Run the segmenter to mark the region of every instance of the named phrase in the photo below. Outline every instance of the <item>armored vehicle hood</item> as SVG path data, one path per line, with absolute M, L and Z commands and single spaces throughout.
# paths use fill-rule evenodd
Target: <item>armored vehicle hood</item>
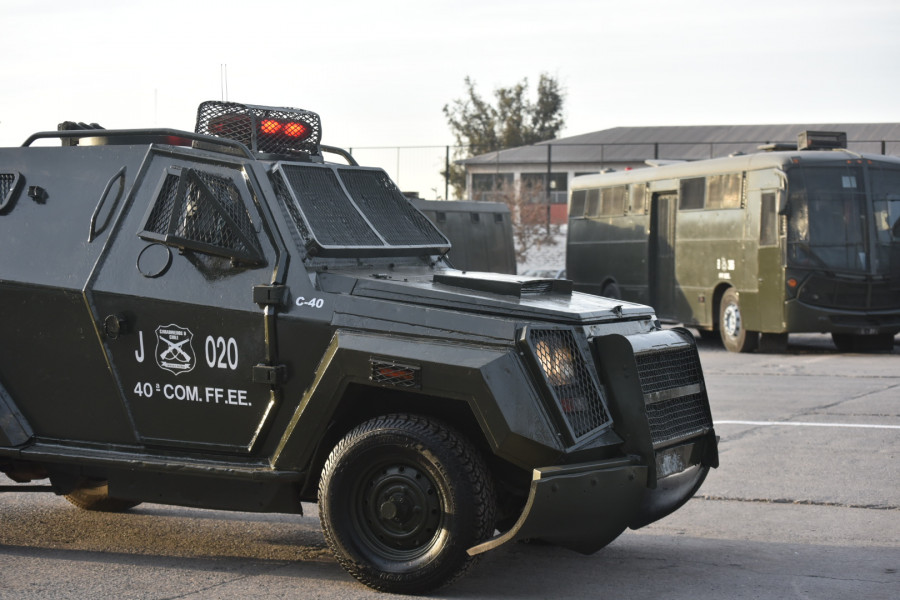
M 652 308 L 643 305 L 599 297 L 572 291 L 572 281 L 488 273 L 447 270 L 425 272 L 418 270 L 407 272 L 400 270 L 373 273 L 371 269 L 365 271 L 321 272 L 318 276 L 319 284 L 324 291 L 363 297 L 484 314 L 501 315 L 516 318 L 572 323 L 598 322 L 626 319 L 644 319 L 653 316 Z

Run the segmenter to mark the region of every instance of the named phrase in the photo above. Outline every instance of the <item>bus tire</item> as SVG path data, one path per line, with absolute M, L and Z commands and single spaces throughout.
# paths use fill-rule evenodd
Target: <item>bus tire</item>
M 832 333 L 832 338 L 837 348 L 840 352 L 892 352 L 894 345 L 894 335 L 890 334 L 861 335 L 841 333 Z
M 728 351 L 735 352 L 750 352 L 756 349 L 758 342 L 758 333 L 746 330 L 743 325 L 738 292 L 730 287 L 723 295 L 720 303 L 719 320 L 720 336 L 723 344 Z
M 610 282 L 605 284 L 601 292 L 601 296 L 612 299 L 618 300 L 622 298 L 621 291 L 618 285 L 614 282 Z

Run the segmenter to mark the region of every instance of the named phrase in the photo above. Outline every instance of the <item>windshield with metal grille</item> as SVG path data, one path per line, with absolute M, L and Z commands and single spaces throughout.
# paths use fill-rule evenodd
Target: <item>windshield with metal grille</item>
M 840 167 L 796 167 L 788 171 L 788 263 L 793 266 L 832 270 L 865 272 L 869 268 L 866 249 L 866 198 L 865 181 L 862 167 L 849 165 Z
M 417 256 L 442 253 L 449 249 L 449 242 L 425 216 L 412 206 L 383 170 L 374 169 L 281 163 L 274 174 L 280 199 L 285 204 L 304 246 L 317 256 L 327 257 L 398 256 Z

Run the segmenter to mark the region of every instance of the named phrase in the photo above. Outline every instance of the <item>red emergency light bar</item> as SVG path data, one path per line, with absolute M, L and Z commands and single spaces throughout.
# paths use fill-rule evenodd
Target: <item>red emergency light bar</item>
M 319 116 L 315 113 L 298 109 L 251 105 L 228 102 L 208 101 L 200 105 L 195 132 L 241 141 L 255 152 L 278 154 L 295 154 L 299 152 L 310 154 L 318 154 L 321 135 L 321 125 Z

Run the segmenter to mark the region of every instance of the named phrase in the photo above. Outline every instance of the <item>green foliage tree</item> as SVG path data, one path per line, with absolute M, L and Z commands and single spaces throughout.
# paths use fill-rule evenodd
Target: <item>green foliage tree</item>
M 540 75 L 537 87 L 537 98 L 533 101 L 528 97 L 529 89 L 527 77 L 511 87 L 502 87 L 494 90 L 494 104 L 483 99 L 477 91 L 475 83 L 469 76 L 465 78 L 466 93 L 463 98 L 454 100 L 442 108 L 456 141 L 455 159 L 461 159 L 504 149 L 533 144 L 555 138 L 564 125 L 563 111 L 564 93 L 558 81 L 553 77 L 545 73 Z M 465 190 L 465 172 L 461 166 L 451 164 L 449 173 L 450 183 L 457 197 L 463 197 Z

